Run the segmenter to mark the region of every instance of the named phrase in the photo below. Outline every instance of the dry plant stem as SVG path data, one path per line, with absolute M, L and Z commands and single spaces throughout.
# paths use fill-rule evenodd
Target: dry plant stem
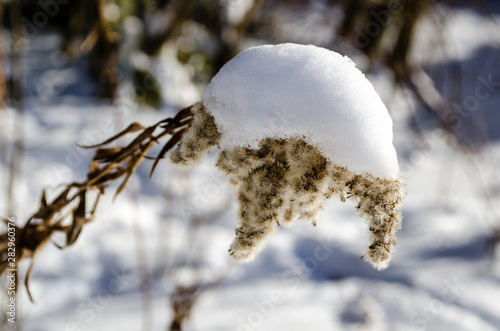
M 493 232 L 491 242 L 491 264 L 495 263 L 495 259 L 498 259 L 498 263 L 500 263 L 500 256 L 497 258 L 497 252 L 500 252 L 499 245 L 500 247 L 500 215 L 498 211 L 498 205 L 491 191 L 492 190 L 488 190 L 488 186 L 483 178 L 481 170 L 473 154 L 469 151 L 465 149 L 464 155 L 471 166 L 475 168 L 475 171 L 470 172 L 475 175 L 476 179 L 471 176 L 467 177 L 471 183 L 471 187 L 477 184 L 480 186 L 481 190 L 485 200 L 486 206 L 493 218 L 492 227 Z M 499 181 L 500 182 L 499 178 L 495 173 L 493 181 L 491 178 L 488 182 L 495 182 L 498 188 Z
M 141 226 L 139 212 L 137 212 L 138 218 L 132 220 L 132 226 L 134 237 L 134 241 L 136 250 L 137 266 L 140 279 L 143 309 L 142 320 L 142 331 L 152 330 L 152 326 L 151 322 L 153 319 L 151 286 L 151 278 L 148 269 L 148 260 L 146 250 L 146 245 L 144 232 Z M 134 188 L 132 192 L 133 201 L 137 210 L 139 209 L 137 192 Z
M 31 258 L 31 263 L 25 282 L 28 294 L 32 299 L 28 284 L 36 255 L 50 240 L 55 232 L 62 232 L 66 234 L 66 246 L 72 245 L 78 237 L 84 225 L 93 220 L 99 200 L 109 183 L 122 177 L 123 179 L 115 194 L 115 198 L 123 190 L 129 179 L 143 160 L 147 157 L 148 152 L 159 140 L 167 135 L 171 136 L 157 158 L 153 158 L 156 164 L 168 150 L 167 146 L 173 147 L 189 126 L 191 119 L 191 106 L 182 110 L 173 118 L 168 118 L 146 128 L 137 123 L 133 123 L 126 129 L 102 143 L 86 148 L 98 148 L 90 165 L 86 181 L 78 183 L 67 184 L 62 193 L 49 203 L 46 198 L 45 192 L 43 192 L 39 209 L 29 218 L 23 227 L 16 227 L 16 265 L 12 268 L 16 268 L 20 260 L 27 258 Z M 8 239 L 7 232 L 0 235 L 0 274 L 4 273 L 8 266 Z M 136 138 L 125 147 L 115 147 L 107 148 L 103 147 L 130 133 L 137 133 Z M 97 192 L 97 197 L 90 207 L 87 193 L 92 191 Z M 73 215 L 70 223 L 65 222 L 69 213 Z
M 225 270 L 211 282 L 204 285 L 200 282 L 191 286 L 186 286 L 180 285 L 176 286 L 175 290 L 171 295 L 170 300 L 170 304 L 173 311 L 173 318 L 167 331 L 182 331 L 183 322 L 188 319 L 194 306 L 201 294 L 214 287 L 219 286 L 226 277 L 230 270 Z
M 172 321 L 168 330 L 171 331 L 181 331 L 183 322 L 188 318 L 194 305 L 200 294 L 201 285 L 195 285 L 189 287 L 181 286 L 177 286 L 174 293 L 170 296 L 170 302 L 173 312 L 174 316 Z

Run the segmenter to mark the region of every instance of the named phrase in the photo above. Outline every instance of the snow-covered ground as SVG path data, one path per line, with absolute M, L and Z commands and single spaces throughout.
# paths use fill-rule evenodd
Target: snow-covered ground
M 204 287 L 185 326 L 189 330 L 458 330 L 477 331 L 500 330 L 500 251 L 495 261 L 492 243 L 494 232 L 500 225 L 499 125 L 500 86 L 492 86 L 486 99 L 477 98 L 479 109 L 463 114 L 464 126 L 472 119 L 488 130 L 484 135 L 493 139 L 478 153 L 463 153 L 448 145 L 446 136 L 438 130 L 427 132 L 422 143 L 408 128 L 410 98 L 390 85 L 385 73 L 367 75 L 386 103 L 394 121 L 394 139 L 407 192 L 403 207 L 403 228 L 398 235 L 398 248 L 389 268 L 380 273 L 360 259 L 365 249 L 368 232 L 363 220 L 356 215 L 353 203 L 331 200 L 316 227 L 300 223 L 278 232 L 255 260 L 247 264 L 234 264 L 227 254 L 236 222 L 235 190 L 215 168 L 213 155 L 191 170 L 179 169 L 164 161 L 150 181 L 148 162 L 142 166 L 126 191 L 113 202 L 111 194 L 101 202 L 94 222 L 86 226 L 75 245 L 62 251 L 49 244 L 37 258 L 31 284 L 35 304 L 30 303 L 24 290 L 19 291 L 19 322 L 23 331 L 141 330 L 144 320 L 155 330 L 165 330 L 172 319 L 170 296 L 176 285 L 200 284 Z M 61 62 L 39 47 L 43 41 L 31 49 L 33 60 L 49 58 L 55 61 L 30 61 L 30 77 L 23 121 L 26 149 L 16 190 L 16 215 L 8 215 L 24 221 L 35 209 L 44 186 L 53 197 L 59 188 L 55 183 L 82 180 L 92 153 L 78 148 L 74 144 L 95 143 L 113 134 L 115 125 L 120 128 L 135 120 L 147 125 L 171 115 L 175 109 L 167 107 L 160 112 L 133 109 L 125 100 L 120 111 L 90 100 L 92 84 L 75 66 L 61 66 Z M 499 30 L 500 17 L 492 15 L 485 17 L 463 10 L 452 12 L 448 26 L 458 51 L 449 57 L 461 65 L 465 73 L 464 98 L 474 95 L 481 77 L 500 82 Z M 163 77 L 165 83 L 186 80 L 177 66 L 170 64 Z M 10 110 L 0 123 L 2 134 L 9 134 L 14 112 Z M 483 62 L 477 55 L 485 47 L 497 51 Z M 432 62 L 431 74 L 447 67 L 445 60 Z M 5 192 L 0 190 L 0 215 L 6 214 Z M 68 97 L 79 86 L 88 86 L 76 96 Z M 185 102 L 180 96 L 174 103 L 192 102 L 190 93 Z M 480 37 L 471 39 L 471 28 Z M 57 237 L 56 242 L 63 243 L 65 238 Z M 51 64 L 51 70 L 39 70 Z

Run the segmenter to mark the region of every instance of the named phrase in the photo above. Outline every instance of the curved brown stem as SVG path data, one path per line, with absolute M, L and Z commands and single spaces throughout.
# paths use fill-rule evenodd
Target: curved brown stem
M 31 263 L 25 281 L 29 296 L 32 301 L 28 286 L 33 267 L 33 261 L 37 254 L 50 240 L 55 232 L 66 233 L 66 247 L 74 244 L 81 233 L 83 226 L 94 219 L 100 196 L 104 193 L 109 183 L 123 177 L 124 179 L 115 193 L 115 197 L 121 193 L 140 164 L 147 158 L 147 154 L 154 145 L 167 135 L 171 136 L 156 158 L 151 174 L 157 163 L 181 138 L 191 121 L 191 106 L 178 112 L 175 117 L 165 119 L 151 126 L 146 128 L 137 123 L 132 124 L 121 132 L 100 144 L 82 148 L 97 148 L 88 170 L 87 178 L 84 182 L 67 184 L 64 190 L 52 202 L 48 202 L 44 191 L 42 195 L 39 208 L 27 221 L 23 227 L 15 227 L 16 266 L 22 259 L 31 258 Z M 8 233 L 0 234 L 0 274 L 4 273 L 9 265 L 8 244 L 9 240 Z M 128 134 L 139 132 L 135 139 L 125 147 L 117 147 L 109 148 L 105 146 Z M 89 204 L 87 192 L 97 191 L 97 196 L 94 200 L 93 204 Z M 73 219 L 69 225 L 62 225 L 70 211 Z

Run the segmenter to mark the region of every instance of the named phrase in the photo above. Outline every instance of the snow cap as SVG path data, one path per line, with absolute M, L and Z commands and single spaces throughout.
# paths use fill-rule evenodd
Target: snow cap
M 240 53 L 225 65 L 214 77 L 203 93 L 202 101 L 208 111 L 214 118 L 221 135 L 221 148 L 240 146 L 257 148 L 263 138 L 301 138 L 318 149 L 331 162 L 357 174 L 367 174 L 386 179 L 396 179 L 399 172 L 396 152 L 393 145 L 392 121 L 385 106 L 370 82 L 348 57 L 320 47 L 287 43 L 275 45 L 266 45 L 248 49 Z

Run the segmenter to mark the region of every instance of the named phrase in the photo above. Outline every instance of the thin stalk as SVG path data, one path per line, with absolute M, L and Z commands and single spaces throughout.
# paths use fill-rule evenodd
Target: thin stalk
M 137 266 L 140 280 L 140 284 L 142 299 L 142 331 L 147 331 L 152 329 L 153 314 L 152 303 L 152 299 L 151 278 L 148 269 L 148 264 L 145 235 L 141 225 L 139 213 L 139 215 L 133 220 L 132 225 L 133 234 L 136 252 Z M 132 198 L 137 210 L 141 207 L 139 205 L 137 192 L 134 188 L 132 191 Z

